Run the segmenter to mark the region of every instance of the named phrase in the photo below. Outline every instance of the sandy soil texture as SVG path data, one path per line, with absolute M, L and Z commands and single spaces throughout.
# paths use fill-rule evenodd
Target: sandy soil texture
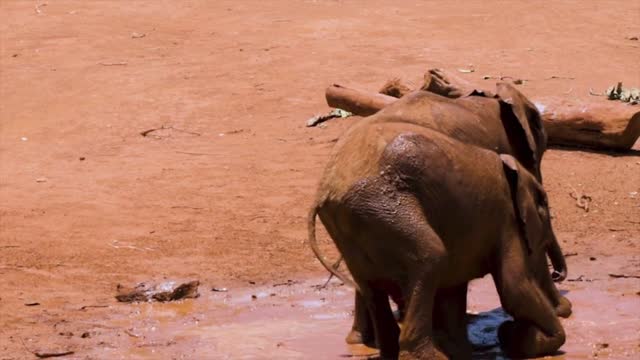
M 0 359 L 30 359 L 37 352 L 75 352 L 66 358 L 294 358 L 329 359 L 352 353 L 342 342 L 350 320 L 350 290 L 336 285 L 318 292 L 309 286 L 323 282 L 324 272 L 305 244 L 307 208 L 332 145 L 357 118 L 330 121 L 322 128 L 305 128 L 306 118 L 325 111 L 324 88 L 333 82 L 364 89 L 376 89 L 393 76 L 418 85 L 426 68 L 475 69 L 459 75 L 492 88 L 494 80 L 482 80 L 484 76 L 508 76 L 526 81 L 518 88 L 529 96 L 554 96 L 606 101 L 588 94 L 619 82 L 640 87 L 640 2 L 560 1 L 548 3 L 517 1 L 310 1 L 103 1 L 1 0 L 0 5 Z M 556 230 L 567 257 L 570 279 L 559 286 L 574 303 L 575 314 L 564 322 L 569 336 L 560 358 L 639 358 L 640 344 L 640 143 L 631 153 L 607 153 L 553 148 L 544 155 L 543 170 Z M 200 279 L 202 298 L 174 304 L 118 304 L 114 298 L 117 283 Z M 481 283 L 469 293 L 477 312 L 500 306 L 492 296 L 474 296 L 491 290 Z M 572 193 L 591 197 L 589 212 L 577 206 Z M 212 287 L 228 287 L 228 293 L 210 292 Z

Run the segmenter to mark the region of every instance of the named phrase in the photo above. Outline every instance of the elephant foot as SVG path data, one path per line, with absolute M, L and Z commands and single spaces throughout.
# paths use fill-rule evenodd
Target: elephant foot
M 454 360 L 471 359 L 472 357 L 473 349 L 471 344 L 466 337 L 462 338 L 453 338 L 445 334 L 440 334 L 437 332 L 434 334 L 435 342 L 438 346 L 450 359 Z
M 362 332 L 358 330 L 352 329 L 349 333 L 345 339 L 346 343 L 352 345 L 356 345 L 361 344 L 366 345 L 370 347 L 375 347 L 375 338 L 372 333 Z
M 567 318 L 572 314 L 572 304 L 566 297 L 562 296 L 560 296 L 558 302 L 558 303 L 555 307 L 555 312 L 558 317 Z
M 563 331 L 551 336 L 545 334 L 541 330 L 531 323 L 523 321 L 506 321 L 498 328 L 498 336 L 501 346 L 508 356 L 519 358 L 530 358 L 553 354 L 565 343 L 565 335 Z
M 439 360 L 450 360 L 446 355 L 435 348 L 432 348 L 427 351 L 410 351 L 404 350 L 400 351 L 398 359 L 401 360 L 420 360 L 424 359 Z

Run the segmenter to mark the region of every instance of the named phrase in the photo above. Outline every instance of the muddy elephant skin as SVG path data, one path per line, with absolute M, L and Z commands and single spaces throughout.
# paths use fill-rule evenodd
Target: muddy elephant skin
M 535 177 L 511 155 L 503 155 L 458 141 L 439 132 L 406 122 L 380 122 L 373 116 L 353 126 L 337 144 L 320 184 L 315 206 L 310 213 L 309 235 L 315 237 L 315 218 L 317 213 L 341 254 L 357 285 L 356 309 L 366 309 L 382 356 L 402 359 L 469 358 L 472 351 L 467 339 L 465 318 L 467 285 L 470 280 L 489 274 L 493 276 L 504 309 L 514 317 L 514 321 L 503 324 L 499 332 L 501 343 L 507 353 L 515 356 L 530 357 L 553 353 L 564 343 L 565 336 L 550 298 L 559 295 L 547 270 L 545 252 L 550 243 L 556 241 L 549 218 L 545 192 Z M 393 297 L 406 310 L 401 332 L 388 304 L 388 296 Z

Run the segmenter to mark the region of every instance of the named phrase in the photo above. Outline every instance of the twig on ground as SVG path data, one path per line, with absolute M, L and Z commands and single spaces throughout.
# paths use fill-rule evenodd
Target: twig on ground
M 43 358 L 60 357 L 74 354 L 76 352 L 72 351 L 65 351 L 61 352 L 46 352 L 44 353 L 36 352 L 33 354 L 39 358 Z
M 123 61 L 121 62 L 100 62 L 99 65 L 106 66 L 123 66 L 128 65 L 128 63 Z
M 300 281 L 292 280 L 288 280 L 285 282 L 281 283 L 277 283 L 273 284 L 273 287 L 282 286 L 289 286 L 300 283 L 298 282 Z
M 583 209 L 585 212 L 589 212 L 589 205 L 592 200 L 593 199 L 589 196 L 583 193 L 578 192 L 573 186 L 569 185 L 570 186 L 572 190 L 569 194 L 572 198 L 576 200 L 576 206 Z
M 124 332 L 128 335 L 135 338 L 139 338 L 141 336 L 137 334 L 136 334 L 131 331 L 127 329 L 125 329 Z
M 590 282 L 594 281 L 594 279 L 590 279 L 583 276 L 585 275 L 581 275 L 576 278 L 571 279 L 567 279 L 567 281 L 572 282 Z
M 118 249 L 125 248 L 143 251 L 155 251 L 155 249 L 147 247 L 141 248 L 133 245 L 127 244 L 120 244 L 118 240 L 114 240 L 110 245 L 112 247 Z
M 640 275 L 634 275 L 620 274 L 616 274 L 610 273 L 609 276 L 613 278 L 633 278 L 640 279 Z
M 196 132 L 193 132 L 173 127 L 174 126 L 168 126 L 162 125 L 162 126 L 158 128 L 154 128 L 150 129 L 140 132 L 140 134 L 144 137 L 148 136 L 151 133 L 155 131 L 164 130 L 174 130 L 176 131 L 185 133 L 196 136 L 201 136 L 201 134 Z
M 85 310 L 89 308 L 105 308 L 110 307 L 107 305 L 84 305 L 86 306 L 82 306 L 79 310 Z
M 215 156 L 219 154 L 207 153 L 189 152 L 179 151 L 175 151 L 176 153 L 183 154 L 199 156 Z
M 560 79 L 565 79 L 574 80 L 575 78 L 573 77 L 559 76 L 554 75 L 548 78 L 545 78 L 545 80 Z
M 334 109 L 327 114 L 321 115 L 317 115 L 307 120 L 306 127 L 313 127 L 326 121 L 335 118 L 344 118 L 349 117 L 354 115 L 352 113 L 341 109 Z

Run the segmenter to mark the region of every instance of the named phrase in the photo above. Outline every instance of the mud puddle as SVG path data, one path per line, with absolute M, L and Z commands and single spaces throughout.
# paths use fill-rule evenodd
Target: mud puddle
M 307 359 L 363 358 L 377 354 L 377 350 L 362 346 L 347 346 L 343 338 L 351 327 L 353 291 L 347 287 L 332 283 L 326 289 L 319 289 L 317 285 L 323 283 L 323 278 L 271 286 L 231 289 L 226 292 L 213 292 L 205 286 L 201 286 L 201 298 L 171 303 L 149 303 L 117 305 L 107 321 L 101 320 L 102 327 L 113 331 L 102 331 L 102 339 L 94 348 L 76 354 L 92 358 L 149 359 L 165 358 L 188 359 L 254 359 L 258 358 Z M 560 354 L 552 359 L 638 358 L 640 322 L 637 315 L 639 296 L 614 296 L 609 289 L 577 284 L 566 294 L 574 304 L 574 314 L 563 322 L 569 337 Z M 469 293 L 470 339 L 479 349 L 473 354 L 476 359 L 506 359 L 497 345 L 497 326 L 509 317 L 498 307 L 499 302 L 490 278 L 485 278 L 471 284 Z

